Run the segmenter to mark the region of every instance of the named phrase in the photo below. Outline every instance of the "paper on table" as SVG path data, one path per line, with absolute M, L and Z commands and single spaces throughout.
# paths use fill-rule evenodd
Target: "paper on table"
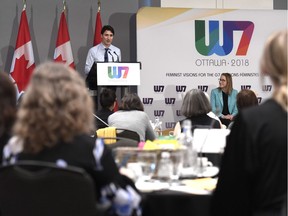
M 192 177 L 200 177 L 198 178 L 205 177 L 212 177 L 216 176 L 219 172 L 219 168 L 214 166 L 210 167 L 205 167 L 205 170 L 201 173 L 199 173 L 195 174 L 195 172 L 193 168 L 183 168 L 181 172 L 181 177 L 184 178 L 189 177 L 187 178 Z
M 140 191 L 143 192 L 149 192 L 163 190 L 169 189 L 169 184 L 168 182 L 152 181 L 154 182 L 142 181 L 140 180 L 135 183 L 136 188 Z
M 191 179 L 183 180 L 182 183 L 189 187 L 196 188 L 208 191 L 211 191 L 215 189 L 217 183 L 217 179 L 213 178 L 202 178 L 198 179 Z
M 184 180 L 180 181 L 185 185 L 178 185 L 172 186 L 168 189 L 170 190 L 183 192 L 193 194 L 210 194 L 215 188 L 217 183 L 217 179 L 209 178 L 203 178 L 199 179 L 194 179 Z
M 204 188 L 196 188 L 183 185 L 174 185 L 176 186 L 171 186 L 169 189 L 169 190 L 174 191 L 182 192 L 192 194 L 197 194 L 202 195 L 209 194 L 212 192 L 202 189 Z

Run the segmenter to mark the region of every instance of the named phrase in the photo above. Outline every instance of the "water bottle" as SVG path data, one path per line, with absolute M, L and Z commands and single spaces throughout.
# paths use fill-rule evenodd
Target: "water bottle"
M 170 153 L 168 152 L 162 152 L 161 155 L 161 157 L 159 161 L 157 175 L 159 179 L 164 180 L 170 180 L 172 175 L 173 175 L 173 163 L 170 157 Z
M 193 145 L 192 127 L 191 121 L 189 120 L 184 120 L 182 125 L 183 131 L 180 136 L 181 138 L 180 142 L 186 147 L 186 152 L 185 150 L 184 156 L 183 167 L 186 168 L 191 168 L 196 174 L 197 168 L 197 152 Z
M 155 117 L 155 121 L 154 125 L 155 125 L 154 131 L 155 131 L 157 137 L 162 136 L 162 123 L 159 118 L 160 117 Z

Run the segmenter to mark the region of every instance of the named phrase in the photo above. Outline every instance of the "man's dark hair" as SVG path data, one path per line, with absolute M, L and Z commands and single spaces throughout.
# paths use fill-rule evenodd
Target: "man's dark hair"
M 109 25 L 104 25 L 106 26 L 103 26 L 101 30 L 101 34 L 104 34 L 105 31 L 111 31 L 113 34 L 114 36 L 114 28 L 113 27 Z
M 102 107 L 103 108 L 110 108 L 112 106 L 116 99 L 116 95 L 114 90 L 108 88 L 104 88 L 104 90 L 103 88 L 100 94 L 100 104 Z

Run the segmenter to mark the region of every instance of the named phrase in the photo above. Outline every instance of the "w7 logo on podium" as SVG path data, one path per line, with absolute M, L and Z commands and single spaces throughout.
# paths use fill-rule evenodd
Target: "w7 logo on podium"
M 140 74 L 141 64 L 138 62 L 98 62 L 96 63 L 97 85 L 101 86 L 102 85 L 107 86 L 105 85 L 119 86 L 140 85 Z
M 129 67 L 123 66 L 108 66 L 108 77 L 112 79 L 114 78 L 115 79 L 121 79 L 119 78 L 125 79 L 127 78 L 129 70 Z

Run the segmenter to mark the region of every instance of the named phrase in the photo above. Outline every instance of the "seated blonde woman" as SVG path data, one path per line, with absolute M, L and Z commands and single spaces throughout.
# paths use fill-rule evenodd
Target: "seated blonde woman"
M 24 160 L 28 160 L 52 162 L 58 165 L 63 166 L 71 165 L 80 167 L 86 170 L 91 176 L 95 183 L 95 194 L 100 204 L 112 206 L 113 215 L 131 215 L 137 211 L 141 199 L 139 194 L 134 189 L 133 183 L 119 173 L 111 152 L 104 144 L 102 139 L 94 139 L 89 135 L 91 131 L 94 131 L 93 102 L 86 89 L 85 83 L 78 73 L 69 67 L 61 63 L 51 63 L 43 63 L 35 69 L 31 78 L 30 83 L 20 106 L 14 129 L 15 136 L 9 142 L 4 151 L 4 156 L 7 163 Z

